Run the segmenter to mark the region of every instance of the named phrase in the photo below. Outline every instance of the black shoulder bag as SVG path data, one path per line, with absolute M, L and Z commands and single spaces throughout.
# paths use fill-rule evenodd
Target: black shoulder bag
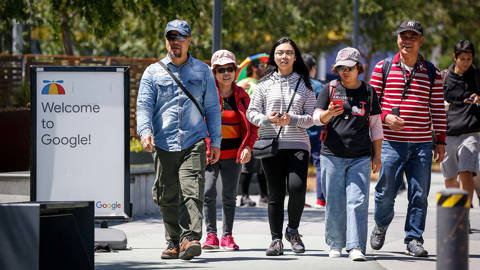
M 252 154 L 254 158 L 260 159 L 272 157 L 277 155 L 278 151 L 278 139 L 281 132 L 283 128 L 283 126 L 281 126 L 275 138 L 261 138 L 256 141 L 253 148 Z M 301 79 L 300 77 L 296 85 L 295 90 L 293 94 L 286 112 L 287 114 L 292 104 L 298 88 Z
M 198 103 L 194 96 L 191 95 L 191 94 L 185 87 L 182 83 L 173 73 L 162 61 L 158 61 L 159 64 L 164 68 L 177 84 L 181 89 L 191 100 L 194 103 L 201 114 L 203 119 L 204 117 L 205 119 L 205 114 Z

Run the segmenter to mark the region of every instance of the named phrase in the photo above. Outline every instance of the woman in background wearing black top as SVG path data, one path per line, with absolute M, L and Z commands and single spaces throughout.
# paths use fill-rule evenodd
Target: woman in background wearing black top
M 341 257 L 342 248 L 346 249 L 352 261 L 364 261 L 366 248 L 370 171 L 372 166 L 373 172 L 379 172 L 381 165 L 381 144 L 383 137 L 380 115 L 381 111 L 375 91 L 366 83 L 358 79 L 358 74 L 363 73 L 363 67 L 360 62 L 360 54 L 357 49 L 348 47 L 339 51 L 332 72 L 339 73 L 341 81 L 335 80 L 326 85 L 319 94 L 313 119 L 316 125 L 324 125 L 321 138 L 324 140 L 321 151 L 320 161 L 322 165 L 321 171 L 322 189 L 326 199 L 326 230 L 325 235 L 327 243 L 330 247 L 329 258 Z
M 444 96 L 446 104 L 447 120 L 447 142 L 445 157 L 441 165 L 442 173 L 445 179 L 445 186 L 448 188 L 460 188 L 468 192 L 471 200 L 473 196 L 474 185 L 473 178 L 477 173 L 478 169 L 478 147 L 480 136 L 480 109 L 478 106 L 480 103 L 480 78 L 479 70 L 472 65 L 472 61 L 474 56 L 474 45 L 469 40 L 460 40 L 455 47 L 453 57 L 455 63 L 450 66 L 444 75 Z M 459 180 L 457 183 L 457 176 Z

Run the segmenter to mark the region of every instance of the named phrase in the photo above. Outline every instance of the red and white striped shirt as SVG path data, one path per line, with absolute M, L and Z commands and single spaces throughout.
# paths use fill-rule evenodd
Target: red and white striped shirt
M 386 84 L 380 104 L 381 103 L 384 139 L 392 141 L 421 143 L 419 142 L 431 142 L 432 138 L 429 104 L 430 93 L 430 83 L 426 63 L 420 56 L 420 64 L 402 102 L 401 100 L 405 82 L 404 76 L 399 61 L 400 55 L 398 52 L 393 58 L 391 68 L 386 80 Z M 430 102 L 431 116 L 436 138 L 438 142 L 445 142 L 446 134 L 446 114 L 444 108 L 443 84 L 439 70 L 436 68 L 436 77 L 435 82 L 432 88 L 432 93 Z M 385 123 L 384 119 L 387 114 L 392 114 L 392 107 L 400 107 L 400 116 L 404 121 L 404 129 L 399 131 L 394 131 Z M 372 73 L 370 84 L 374 87 L 380 99 L 383 82 L 382 70 L 384 60 L 377 63 Z M 407 77 L 411 72 L 406 69 Z

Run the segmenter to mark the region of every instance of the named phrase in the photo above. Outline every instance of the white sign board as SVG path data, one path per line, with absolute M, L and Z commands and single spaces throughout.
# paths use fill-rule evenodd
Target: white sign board
M 31 80 L 32 90 L 32 128 L 33 142 L 32 185 L 31 198 L 36 201 L 94 201 L 96 217 L 125 217 L 130 215 L 129 195 L 128 140 L 129 120 L 128 122 L 129 67 L 33 67 Z

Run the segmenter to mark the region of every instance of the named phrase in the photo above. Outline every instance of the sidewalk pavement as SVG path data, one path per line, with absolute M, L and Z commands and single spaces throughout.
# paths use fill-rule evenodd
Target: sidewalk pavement
M 240 250 L 235 252 L 221 251 L 204 251 L 201 256 L 195 258 L 190 261 L 176 260 L 163 260 L 159 258 L 165 246 L 164 229 L 160 214 L 149 216 L 126 223 L 110 226 L 125 231 L 128 240 L 127 249 L 109 253 L 95 253 L 95 269 L 100 270 L 161 269 L 238 269 L 246 270 L 263 269 L 300 269 L 304 270 L 313 269 L 357 269 L 378 270 L 382 269 L 395 270 L 423 270 L 436 269 L 436 193 L 444 188 L 443 179 L 440 173 L 433 172 L 429 200 L 429 208 L 424 236 L 425 242 L 424 246 L 429 252 L 430 256 L 426 258 L 416 258 L 405 255 L 404 234 L 403 230 L 407 206 L 406 192 L 401 193 L 397 198 L 395 209 L 396 215 L 388 230 L 384 247 L 379 251 L 373 251 L 367 242 L 367 262 L 351 262 L 345 254 L 340 258 L 330 259 L 328 255 L 329 247 L 325 244 L 324 233 L 324 209 L 305 208 L 299 230 L 306 247 L 306 253 L 296 255 L 291 251 L 289 243 L 284 239 L 285 255 L 276 257 L 266 257 L 265 251 L 271 241 L 266 207 L 243 208 L 238 206 L 234 226 L 234 236 L 236 243 L 240 246 Z M 473 203 L 475 207 L 470 212 L 471 225 L 474 233 L 469 235 L 470 269 L 480 269 L 480 209 L 478 200 L 475 198 Z M 369 235 L 373 226 L 373 216 L 374 202 L 372 194 L 376 183 L 372 181 L 370 189 L 369 226 Z M 315 200 L 315 192 L 308 192 L 306 202 L 313 204 Z M 221 231 L 221 210 L 217 209 L 218 227 Z

